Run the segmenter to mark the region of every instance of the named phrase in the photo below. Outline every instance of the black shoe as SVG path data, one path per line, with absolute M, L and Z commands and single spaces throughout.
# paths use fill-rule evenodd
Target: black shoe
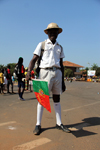
M 36 125 L 36 126 L 33 132 L 35 136 L 36 135 L 39 135 L 41 131 L 41 126 L 40 125 Z
M 66 126 L 65 128 L 63 124 L 60 125 L 60 126 L 56 124 L 56 128 L 60 130 L 62 130 L 67 133 L 71 132 Z
M 8 92 L 6 93 L 10 94 L 12 93 Z
M 17 94 L 14 92 L 12 92 L 12 94 Z
M 24 101 L 26 100 L 22 97 L 19 97 L 20 100 Z

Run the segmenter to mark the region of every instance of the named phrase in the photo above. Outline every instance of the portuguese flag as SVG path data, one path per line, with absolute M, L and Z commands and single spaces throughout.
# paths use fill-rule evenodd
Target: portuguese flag
M 38 79 L 33 79 L 33 87 L 35 95 L 39 103 L 50 112 L 51 112 L 50 102 L 49 101 L 49 97 L 48 82 L 47 81 Z

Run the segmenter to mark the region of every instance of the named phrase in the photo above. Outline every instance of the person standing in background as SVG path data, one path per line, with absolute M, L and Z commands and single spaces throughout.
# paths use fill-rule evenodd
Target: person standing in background
M 29 82 L 30 92 L 32 92 L 31 88 L 32 84 L 33 86 L 32 79 L 34 79 L 34 71 L 32 69 L 31 73 L 31 77 L 29 78 Z
M 23 63 L 23 59 L 24 58 L 20 57 L 19 57 L 17 65 L 16 63 L 15 72 L 17 77 L 18 83 L 18 91 L 19 99 L 24 101 L 25 99 L 24 100 L 23 95 L 25 88 L 25 77 L 24 72 L 25 74 L 25 69 Z
M 11 89 L 12 93 L 14 93 L 13 90 L 13 84 L 11 74 L 10 69 L 10 65 L 8 65 L 7 70 L 6 79 L 7 77 L 7 93 L 11 93 L 9 91 L 9 87 L 11 84 Z
M 4 94 L 3 88 L 4 80 L 3 70 L 0 69 L 0 93 L 3 94 Z
M 7 80 L 6 76 L 7 72 L 7 68 L 5 66 L 4 71 L 4 90 L 7 91 Z
M 27 91 L 28 90 L 29 80 L 26 80 L 25 78 L 25 91 Z M 25 73 L 24 73 L 26 77 L 27 73 L 28 69 L 29 68 L 25 67 Z

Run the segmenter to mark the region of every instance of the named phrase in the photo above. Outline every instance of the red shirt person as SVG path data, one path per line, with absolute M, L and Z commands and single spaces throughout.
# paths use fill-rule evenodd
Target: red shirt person
M 11 93 L 9 91 L 9 87 L 11 83 L 11 89 L 12 93 L 14 93 L 13 90 L 13 84 L 11 76 L 10 67 L 10 65 L 8 65 L 7 70 L 6 76 L 7 80 L 7 93 Z

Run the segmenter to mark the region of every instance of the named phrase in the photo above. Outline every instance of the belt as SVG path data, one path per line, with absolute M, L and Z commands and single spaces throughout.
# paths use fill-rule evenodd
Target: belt
M 58 69 L 62 69 L 58 67 L 47 67 L 49 68 L 45 68 L 43 69 L 50 70 L 56 71 Z

